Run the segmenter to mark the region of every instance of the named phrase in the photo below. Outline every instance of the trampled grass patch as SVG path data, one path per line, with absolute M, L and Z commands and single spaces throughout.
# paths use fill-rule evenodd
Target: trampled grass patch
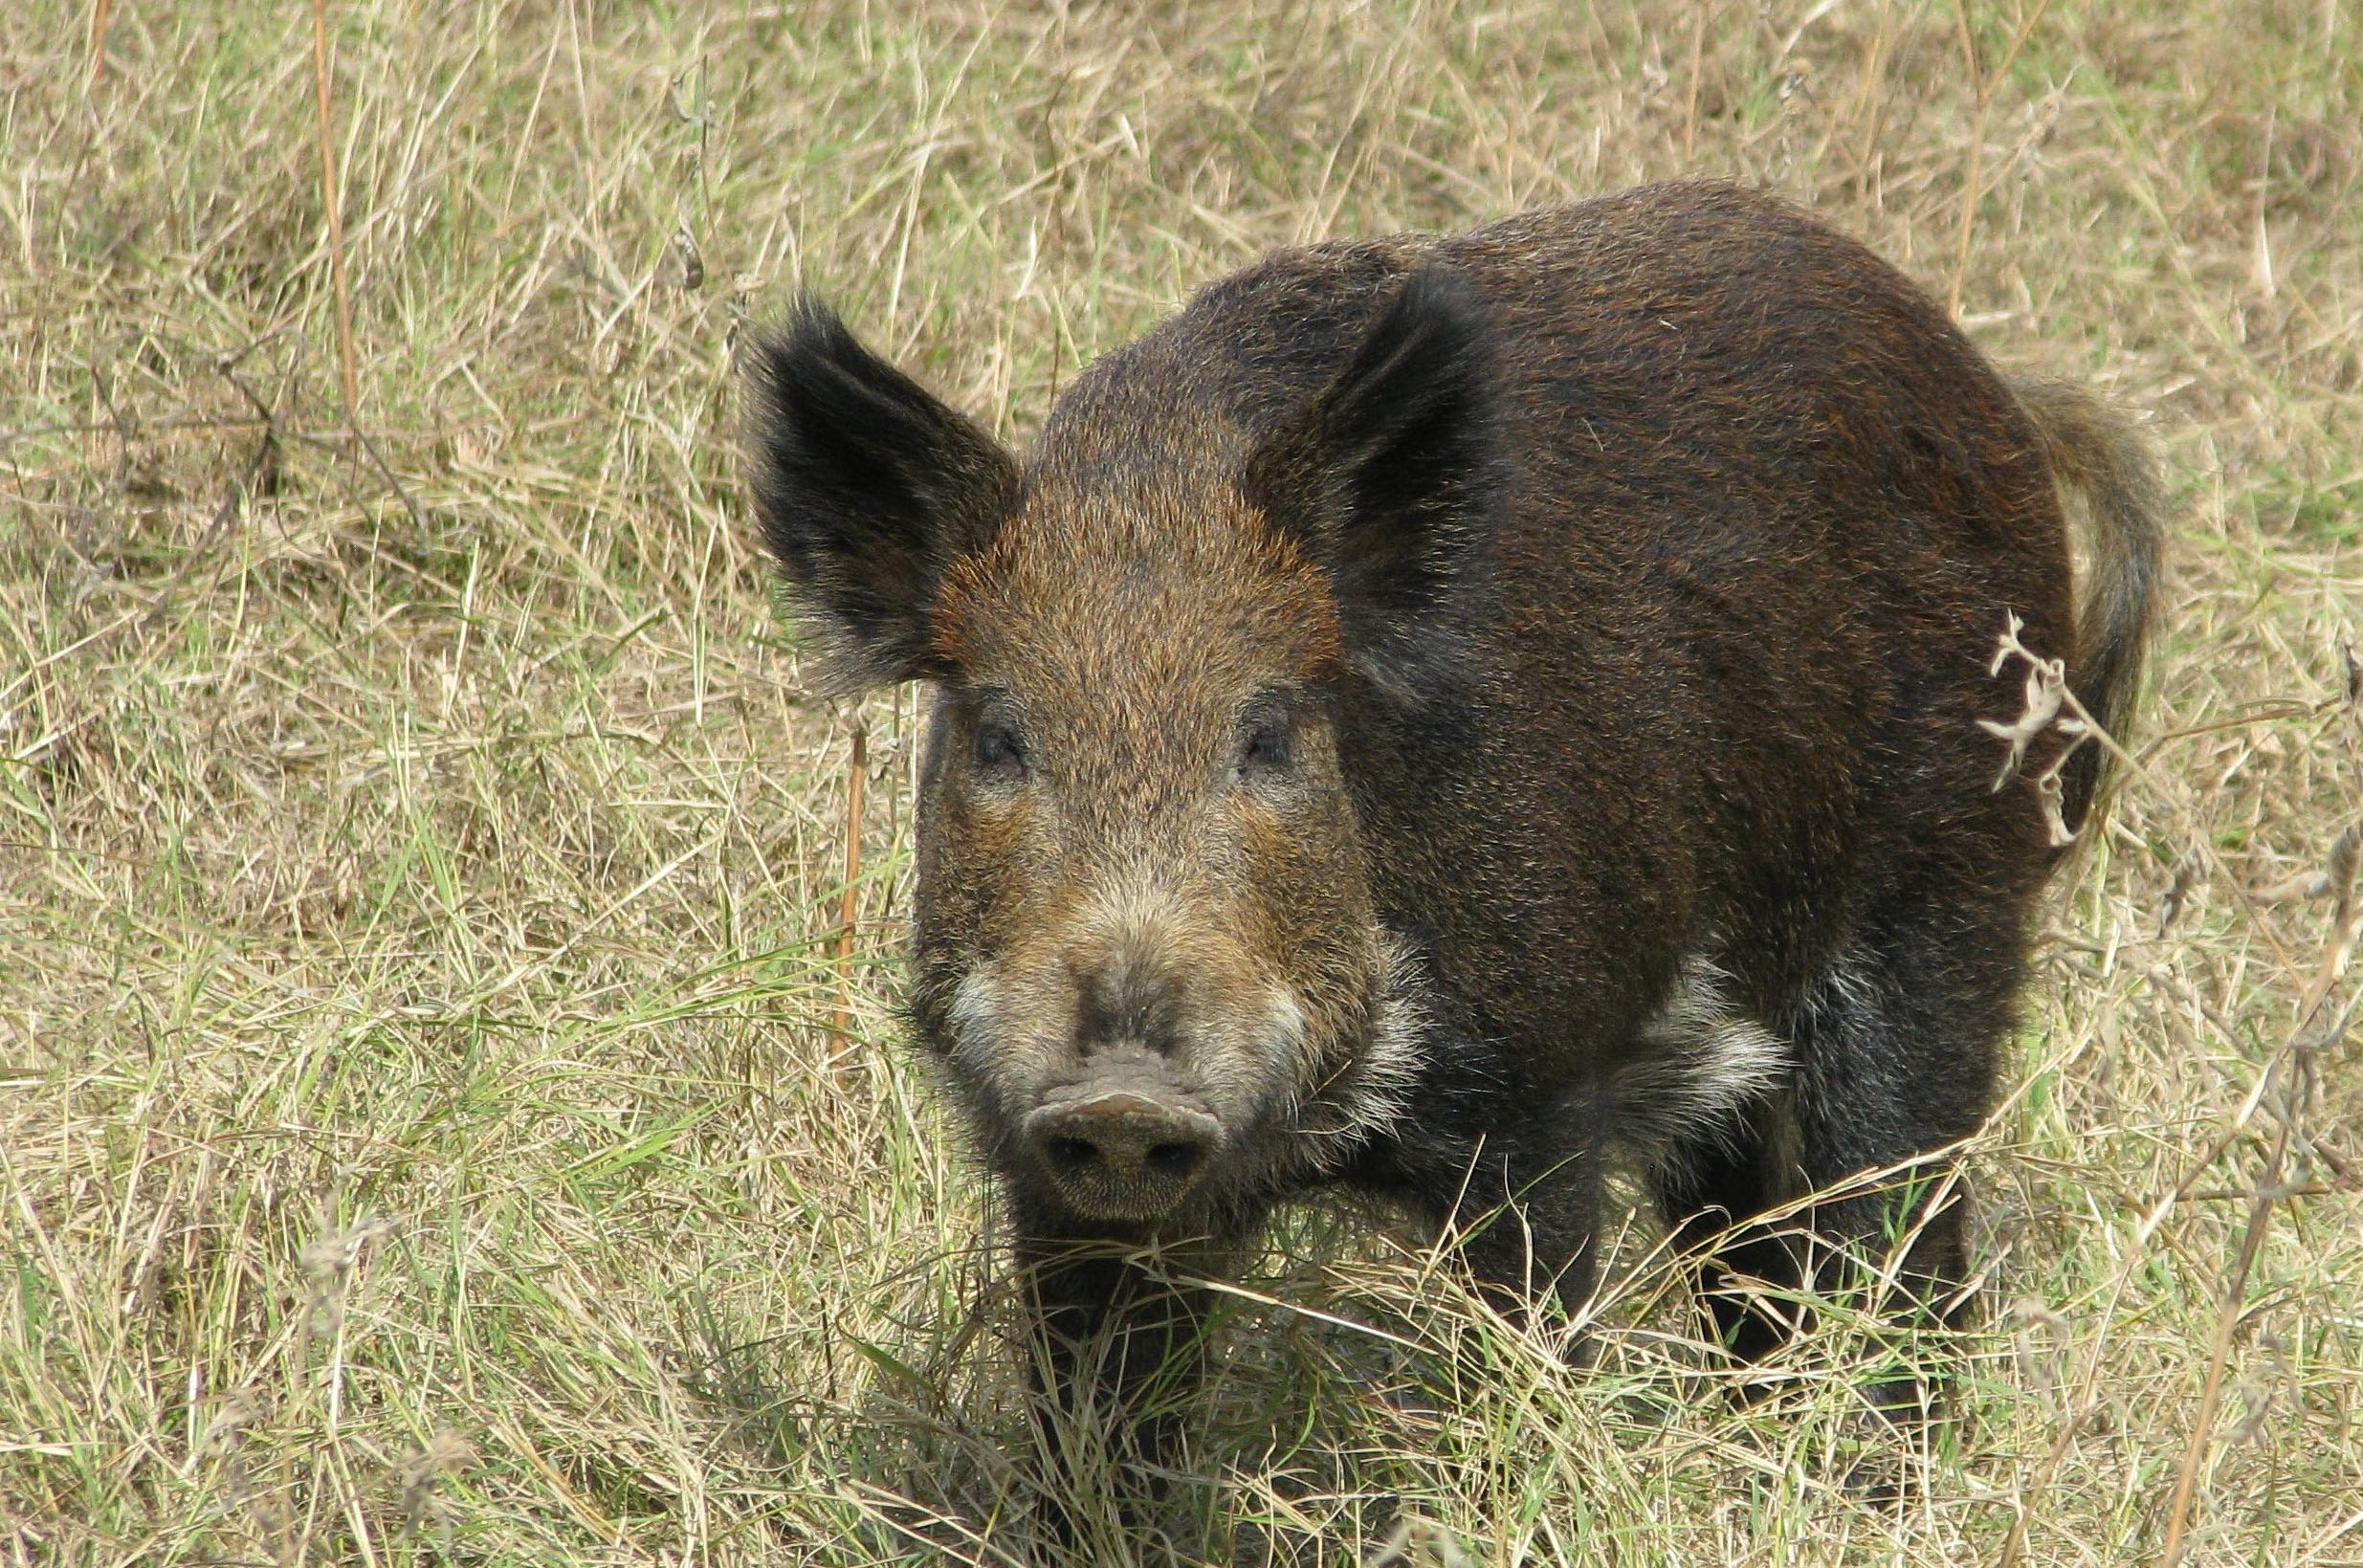
M 535 0 L 331 7 L 327 44 L 357 399 L 345 408 L 307 9 L 31 1 L 0 22 L 0 1562 L 1005 1563 L 1027 1543 L 1033 1455 L 990 1204 L 891 1023 L 916 758 L 910 696 L 835 707 L 808 694 L 748 530 L 733 435 L 732 336 L 808 285 L 942 394 L 1021 441 L 1074 369 L 1266 247 L 1321 235 L 1449 226 L 1688 171 L 1772 187 L 1859 233 L 1923 279 L 2001 360 L 2083 377 L 2151 411 L 2177 493 L 2175 584 L 2137 767 L 2051 904 L 2009 1100 L 1973 1161 L 1986 1287 L 1957 1414 L 1910 1509 L 1865 1509 L 1843 1485 L 1867 1449 L 1840 1376 L 1736 1405 L 1702 1368 L 1654 1232 L 1623 1234 L 1601 1365 L 1579 1373 L 1488 1320 L 1412 1238 L 1300 1213 L 1235 1292 L 1175 1529 L 1212 1560 L 1252 1562 L 2355 1562 L 2363 1550 L 2363 1071 L 2351 1018 L 2363 773 L 2363 24 L 2339 2 L 1737 5 L 1137 4 L 656 8 Z M 850 740 L 867 750 L 854 937 L 840 961 Z M 1866 1365 L 1886 1352 L 1842 1325 L 1799 1354 L 1804 1373 Z

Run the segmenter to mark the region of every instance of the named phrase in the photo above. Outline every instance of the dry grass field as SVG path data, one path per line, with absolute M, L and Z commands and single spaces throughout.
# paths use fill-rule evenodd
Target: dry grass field
M 1908 1508 L 1866 1509 L 1841 1483 L 1861 1444 L 1842 1377 L 1740 1410 L 1699 1369 L 1653 1233 L 1620 1236 L 1601 1365 L 1579 1375 L 1476 1311 L 1407 1237 L 1304 1214 L 1239 1290 L 1173 1526 L 1193 1558 L 1332 1563 L 2363 1563 L 2363 1027 L 2346 961 L 2363 917 L 2363 22 L 2352 0 L 1358 0 L 671 6 L 564 0 L 330 6 L 326 108 L 342 220 L 331 241 L 311 10 L 231 0 L 14 0 L 0 12 L 0 1564 L 845 1564 L 1020 1559 L 1035 1481 L 987 1198 L 895 1034 L 894 960 L 908 886 L 912 697 L 836 707 L 809 696 L 753 545 L 735 456 L 732 339 L 809 285 L 943 393 L 1020 442 L 1074 368 L 1269 246 L 1320 235 L 1448 226 L 1693 170 L 1774 188 L 1862 234 L 1926 282 L 2004 362 L 2080 376 L 2150 413 L 2176 495 L 2175 579 L 2136 767 L 2052 901 L 2007 1100 L 1971 1161 L 1986 1285 L 1955 1417 Z M 853 933 L 840 959 L 852 737 L 866 733 Z M 1800 1356 L 1840 1374 L 1866 1350 L 1838 1327 Z

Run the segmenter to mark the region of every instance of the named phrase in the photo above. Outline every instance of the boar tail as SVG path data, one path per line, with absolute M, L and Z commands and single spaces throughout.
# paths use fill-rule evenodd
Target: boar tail
M 2015 395 L 2041 438 L 2043 451 L 2071 519 L 2082 519 L 2084 564 L 2068 678 L 2075 698 L 2100 726 L 2121 740 L 2130 725 L 2159 594 L 2165 497 L 2159 475 L 2146 441 L 2126 416 L 2079 386 L 2054 380 L 2027 379 L 2012 383 Z M 2107 750 L 2088 742 L 2070 759 L 2062 778 L 2065 819 L 2081 826 L 2106 776 Z
M 2166 502 L 2151 450 L 2127 416 L 2075 385 L 2058 380 L 2017 380 L 2011 386 L 2037 433 L 2070 519 L 2080 519 L 2085 537 L 2085 569 L 2075 615 L 2075 650 L 2067 662 L 2067 684 L 2093 721 L 2122 740 L 2141 684 L 2141 662 L 2155 623 Z M 2061 780 L 2066 822 L 2082 824 L 2106 776 L 2106 747 L 2087 744 L 2077 749 Z

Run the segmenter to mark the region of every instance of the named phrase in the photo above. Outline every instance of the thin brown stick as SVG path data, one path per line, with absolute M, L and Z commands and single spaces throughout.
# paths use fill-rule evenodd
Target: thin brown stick
M 104 80 L 106 59 L 105 49 L 111 19 L 111 0 L 94 0 L 91 15 L 89 45 L 90 67 L 87 87 L 95 92 Z
M 1983 145 L 1994 99 L 2007 72 L 2050 4 L 2050 0 L 2036 0 L 2015 32 L 2001 58 L 1990 73 L 1981 74 L 1969 148 L 1954 264 L 1948 295 L 1948 314 L 1957 315 L 1971 248 L 1980 187 Z M 1965 0 L 1960 15 L 1965 44 L 1973 48 L 1972 60 L 1974 69 L 1974 39 L 1969 30 Z
M 1854 111 L 1862 125 L 1862 139 L 1852 173 L 1858 206 L 1868 210 L 1872 193 L 1871 170 L 1879 151 L 1879 139 L 1887 99 L 1881 91 L 1891 6 L 1883 0 L 1863 66 L 1862 87 Z
M 322 201 L 327 222 L 339 344 L 342 396 L 347 422 L 357 427 L 357 378 L 339 183 L 337 179 L 331 108 L 326 0 L 313 0 L 314 60 Z
M 852 733 L 849 762 L 843 887 L 836 958 L 838 995 L 831 1020 L 830 1065 L 840 1074 L 849 1068 L 851 1043 L 850 1029 L 851 964 L 858 909 L 858 882 L 862 861 L 862 826 L 867 768 L 866 729 L 857 723 Z
M 1692 32 L 1688 68 L 1688 84 L 1684 126 L 1683 156 L 1686 169 L 1693 157 L 1695 149 L 1700 77 L 1703 67 L 1703 49 L 1712 5 L 1711 0 L 1699 0 Z

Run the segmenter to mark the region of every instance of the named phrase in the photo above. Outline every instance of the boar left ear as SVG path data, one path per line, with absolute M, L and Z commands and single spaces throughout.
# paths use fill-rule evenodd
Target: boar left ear
M 1020 478 L 1012 458 L 988 434 L 863 347 L 832 313 L 808 297 L 799 301 L 784 331 L 756 341 L 748 367 L 753 490 L 762 529 L 790 585 L 791 597 L 820 647 L 822 682 L 837 692 L 943 674 L 932 666 L 930 618 L 938 587 L 952 562 L 985 545 L 1014 503 Z
M 1328 573 L 1338 600 L 1351 654 L 1368 675 L 1400 695 L 1412 696 L 1449 650 L 1450 635 L 1439 616 L 1505 485 L 1493 413 L 1493 362 L 1483 303 L 1465 280 L 1432 264 L 1411 275 L 1366 330 L 1348 364 L 1301 414 L 1266 441 L 1247 465 L 1243 488 L 1274 529 L 1300 543 Z

